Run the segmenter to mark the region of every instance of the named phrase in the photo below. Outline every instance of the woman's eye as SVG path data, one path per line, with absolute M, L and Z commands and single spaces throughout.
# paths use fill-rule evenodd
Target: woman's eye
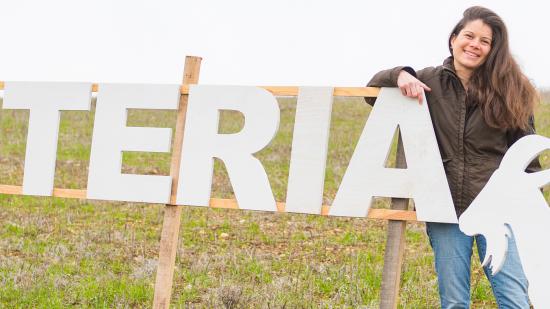
M 465 37 L 469 39 L 473 38 L 474 37 L 470 34 L 465 34 Z

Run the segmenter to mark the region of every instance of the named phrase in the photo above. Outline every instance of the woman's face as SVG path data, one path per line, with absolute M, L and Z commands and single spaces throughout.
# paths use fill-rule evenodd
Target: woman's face
M 466 24 L 464 28 L 456 35 L 451 38 L 451 44 L 455 68 L 457 71 L 462 70 L 466 70 L 472 72 L 484 63 L 491 49 L 492 35 L 492 29 L 480 20 L 475 20 Z

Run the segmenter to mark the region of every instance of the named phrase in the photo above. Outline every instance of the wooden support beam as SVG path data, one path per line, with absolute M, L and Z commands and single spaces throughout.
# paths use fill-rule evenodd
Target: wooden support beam
M 385 250 L 384 262 L 380 295 L 380 309 L 396 309 L 399 302 L 399 295 L 401 271 L 405 245 L 405 241 L 406 221 L 389 220 L 387 230 L 387 238 Z M 396 168 L 405 168 L 406 164 L 401 135 L 399 134 L 396 158 Z M 391 210 L 404 211 L 408 210 L 408 199 L 398 198 L 392 198 L 391 205 Z
M 181 151 L 183 143 L 183 137 L 188 99 L 188 95 L 181 95 L 179 105 L 176 123 L 176 130 L 174 138 L 170 172 L 172 179 L 172 185 L 171 204 L 165 206 L 164 218 L 160 241 L 159 258 L 154 293 L 153 308 L 157 309 L 164 308 L 169 308 L 171 297 L 176 256 L 177 249 L 179 244 L 179 232 L 180 228 L 182 207 L 173 205 L 175 203 L 177 184 L 178 186 Z M 198 81 L 202 58 L 188 56 L 185 60 L 185 64 L 183 80 L 183 84 L 196 84 Z
M 403 221 L 417 221 L 416 213 L 415 211 L 391 209 L 373 209 L 371 208 L 367 216 L 368 219 L 390 220 Z M 52 196 L 62 198 L 71 198 L 86 199 L 86 190 L 68 189 L 54 188 Z M 234 199 L 229 199 L 211 198 L 208 205 L 213 208 L 235 209 L 239 209 L 238 202 Z M 17 195 L 23 195 L 21 186 L 5 185 L 0 185 L 0 194 Z M 321 211 L 321 215 L 328 216 L 330 205 L 323 205 Z M 285 212 L 285 203 L 281 202 L 277 202 L 277 212 Z M 180 207 L 174 205 L 175 208 Z
M 333 96 L 358 97 L 377 97 L 380 91 L 380 88 L 374 87 L 334 87 Z M 293 86 L 258 86 L 270 92 L 276 96 L 297 96 L 299 92 L 299 87 Z M 180 90 L 182 94 L 189 94 L 189 86 L 185 84 L 181 86 Z
M 72 189 L 54 188 L 52 194 L 53 197 L 68 198 L 86 199 L 86 190 L 76 189 Z M 0 185 L 0 194 L 19 195 L 23 195 L 23 186 L 5 185 Z
M 416 212 L 414 211 L 391 209 L 373 209 L 371 208 L 367 216 L 368 219 L 392 220 L 401 221 L 417 221 Z M 211 198 L 209 207 L 218 208 L 239 209 L 238 204 L 236 200 L 232 199 L 225 199 Z M 321 211 L 321 215 L 328 216 L 330 205 L 323 205 Z M 285 212 L 285 203 L 277 202 L 277 212 Z

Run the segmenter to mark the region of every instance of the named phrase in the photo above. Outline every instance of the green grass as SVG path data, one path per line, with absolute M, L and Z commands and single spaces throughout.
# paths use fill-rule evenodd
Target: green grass
M 387 223 L 383 221 L 352 218 L 333 218 L 309 215 L 185 207 L 182 214 L 181 239 L 177 254 L 172 301 L 173 307 L 243 307 L 247 308 L 298 307 L 378 307 Z M 121 307 L 151 307 L 164 208 L 160 205 L 0 195 L 0 307 L 12 308 Z M 437 283 L 433 268 L 433 258 L 422 223 L 408 223 L 406 236 L 407 241 L 400 289 L 400 308 L 434 308 L 439 306 Z M 333 110 L 325 187 L 324 204 L 331 204 L 370 109 L 362 100 L 337 98 Z M 85 189 L 93 122 L 93 112 L 63 112 L 61 119 L 55 187 Z M 22 179 L 28 111 L 0 110 L 0 184 L 21 185 Z M 276 199 L 283 202 L 285 198 L 296 99 L 280 98 L 281 116 L 280 130 L 272 144 L 258 154 L 267 171 Z M 170 155 L 134 152 L 123 155 L 123 172 L 169 175 Z M 472 277 L 472 298 L 474 308 L 496 308 L 489 286 L 475 256 Z M 176 113 L 159 111 L 130 111 L 128 125 L 173 127 Z M 212 196 L 228 198 L 234 195 L 222 162 L 216 160 Z M 223 112 L 220 132 L 236 132 L 242 127 L 243 117 L 237 112 Z M 537 111 L 537 128 L 539 133 L 550 137 L 550 105 L 542 104 Z M 550 166 L 549 154 L 545 153 L 540 157 L 544 166 Z M 388 199 L 379 199 L 375 207 L 388 207 Z

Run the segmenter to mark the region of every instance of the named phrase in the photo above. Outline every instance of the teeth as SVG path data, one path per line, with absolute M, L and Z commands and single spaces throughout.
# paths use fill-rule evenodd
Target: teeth
M 478 55 L 471 52 L 465 51 L 466 54 L 473 57 L 480 57 Z

